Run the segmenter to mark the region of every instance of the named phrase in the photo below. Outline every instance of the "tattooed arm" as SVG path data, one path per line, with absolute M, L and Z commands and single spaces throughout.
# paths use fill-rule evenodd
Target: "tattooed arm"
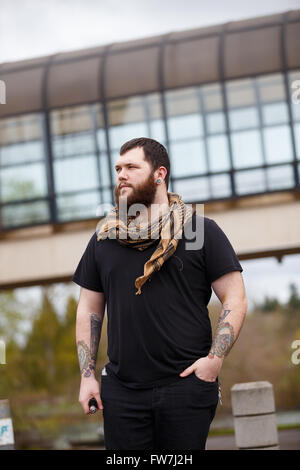
M 83 288 L 81 288 L 77 311 L 76 324 L 76 341 L 81 379 L 79 401 L 84 409 L 85 413 L 89 413 L 88 403 L 90 398 L 94 397 L 97 401 L 99 410 L 103 408 L 100 396 L 100 391 L 99 384 L 95 377 L 95 370 L 100 339 L 105 306 L 105 301 L 104 294 L 93 291 Z
M 208 357 L 200 358 L 179 375 L 185 376 L 193 372 L 200 378 L 206 381 L 215 381 L 220 370 L 224 359 L 228 354 L 239 335 L 247 310 L 247 302 L 243 280 L 240 272 L 234 271 L 222 276 L 212 283 L 214 291 L 222 304 L 222 308 L 211 348 Z
M 212 285 L 215 292 L 222 304 L 222 310 L 219 317 L 213 343 L 208 356 L 212 359 L 216 357 L 223 359 L 227 356 L 238 337 L 247 311 L 247 300 L 242 276 L 240 272 L 235 271 L 227 274 L 216 280 Z

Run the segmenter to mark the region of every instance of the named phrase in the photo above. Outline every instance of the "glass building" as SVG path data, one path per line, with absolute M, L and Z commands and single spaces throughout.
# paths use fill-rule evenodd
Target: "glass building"
M 0 78 L 6 85 L 6 104 L 0 104 L 0 229 L 5 230 L 41 224 L 57 224 L 94 218 L 101 203 L 114 203 L 115 170 L 114 165 L 121 145 L 131 138 L 144 136 L 154 138 L 165 145 L 170 154 L 171 170 L 169 190 L 181 194 L 186 202 L 222 201 L 280 191 L 300 191 L 300 10 L 290 12 L 115 44 L 0 65 Z

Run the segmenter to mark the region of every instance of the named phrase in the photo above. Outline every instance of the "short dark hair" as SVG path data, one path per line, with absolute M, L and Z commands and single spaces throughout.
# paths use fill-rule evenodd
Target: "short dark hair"
M 130 150 L 138 147 L 142 147 L 144 152 L 145 160 L 150 163 L 154 171 L 160 167 L 160 166 L 164 166 L 166 168 L 167 172 L 165 179 L 166 188 L 168 189 L 170 172 L 170 161 L 169 156 L 167 151 L 163 145 L 154 139 L 143 137 L 132 139 L 123 144 L 120 149 L 120 155 L 124 154 Z

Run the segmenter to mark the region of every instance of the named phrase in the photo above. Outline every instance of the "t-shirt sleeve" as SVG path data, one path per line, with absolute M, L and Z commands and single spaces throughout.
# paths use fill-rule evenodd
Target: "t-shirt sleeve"
M 73 273 L 72 281 L 84 288 L 95 291 L 99 292 L 103 292 L 103 289 L 100 276 L 97 267 L 95 253 L 96 252 L 95 248 L 97 240 L 97 236 L 96 231 L 90 239 L 86 248 L 82 256 L 74 274 Z
M 205 266 L 207 279 L 211 283 L 223 275 L 233 271 L 244 271 L 233 248 L 229 240 L 223 231 L 213 219 L 205 218 L 204 233 L 204 246 Z

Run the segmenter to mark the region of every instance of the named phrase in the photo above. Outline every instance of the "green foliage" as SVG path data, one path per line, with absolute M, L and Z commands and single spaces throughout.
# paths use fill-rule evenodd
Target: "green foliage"
M 22 311 L 22 307 L 18 301 L 15 294 L 14 290 L 8 290 L 1 293 L 0 298 L 0 336 L 7 344 L 11 342 L 16 340 L 17 334 L 20 328 L 20 325 L 23 319 Z
M 288 301 L 287 304 L 288 309 L 292 311 L 295 311 L 300 309 L 300 297 L 298 293 L 296 285 L 293 283 L 292 282 L 289 286 L 290 290 L 290 296 Z
M 57 342 L 60 330 L 60 326 L 58 318 L 54 308 L 46 292 L 44 290 L 41 308 L 33 323 L 32 330 L 28 338 L 27 343 L 23 351 L 24 368 L 26 368 L 28 384 L 35 390 L 48 390 L 50 393 L 55 391 L 55 385 L 57 378 L 57 371 L 58 367 L 57 360 Z
M 264 312 L 268 312 L 281 311 L 286 313 L 290 312 L 294 312 L 300 310 L 300 297 L 298 293 L 297 287 L 293 282 L 289 286 L 290 294 L 289 298 L 286 304 L 280 302 L 277 298 L 273 297 L 265 296 L 263 303 L 255 303 L 255 309 Z
M 51 301 L 51 289 L 43 288 L 41 306 L 34 312 L 31 329 L 26 335 L 26 342 L 20 345 L 16 340 L 21 329 L 21 324 L 24 319 L 22 312 L 22 305 L 18 303 L 14 291 L 3 292 L 0 296 L 0 303 L 2 314 L 0 318 L 0 332 L 6 344 L 6 365 L 1 365 L 0 398 L 4 398 L 19 393 L 41 392 L 49 395 L 62 392 L 68 382 L 79 378 L 79 370 L 75 339 L 75 325 L 77 304 L 74 296 L 68 299 L 65 315 L 60 320 Z
M 2 335 L 6 343 L 6 365 L 0 365 L 0 398 L 6 398 L 21 394 L 36 394 L 45 395 L 50 397 L 61 394 L 74 394 L 74 390 L 78 391 L 80 377 L 76 344 L 76 322 L 77 300 L 72 296 L 68 297 L 64 314 L 59 316 L 56 311 L 52 300 L 55 294 L 51 287 L 42 287 L 42 296 L 41 305 L 34 309 L 30 303 L 26 306 L 19 302 L 14 291 L 6 291 L 0 294 L 0 306 L 2 314 L 0 318 L 0 339 Z M 105 329 L 103 328 L 99 354 L 97 363 L 100 370 L 102 360 L 106 360 L 106 344 Z M 16 340 L 23 330 L 22 324 L 27 316 L 31 318 L 31 329 L 22 335 L 26 339 L 21 343 Z
M 265 296 L 263 303 L 257 305 L 257 308 L 264 312 L 272 312 L 280 309 L 281 305 L 277 298 L 271 298 L 267 296 Z

